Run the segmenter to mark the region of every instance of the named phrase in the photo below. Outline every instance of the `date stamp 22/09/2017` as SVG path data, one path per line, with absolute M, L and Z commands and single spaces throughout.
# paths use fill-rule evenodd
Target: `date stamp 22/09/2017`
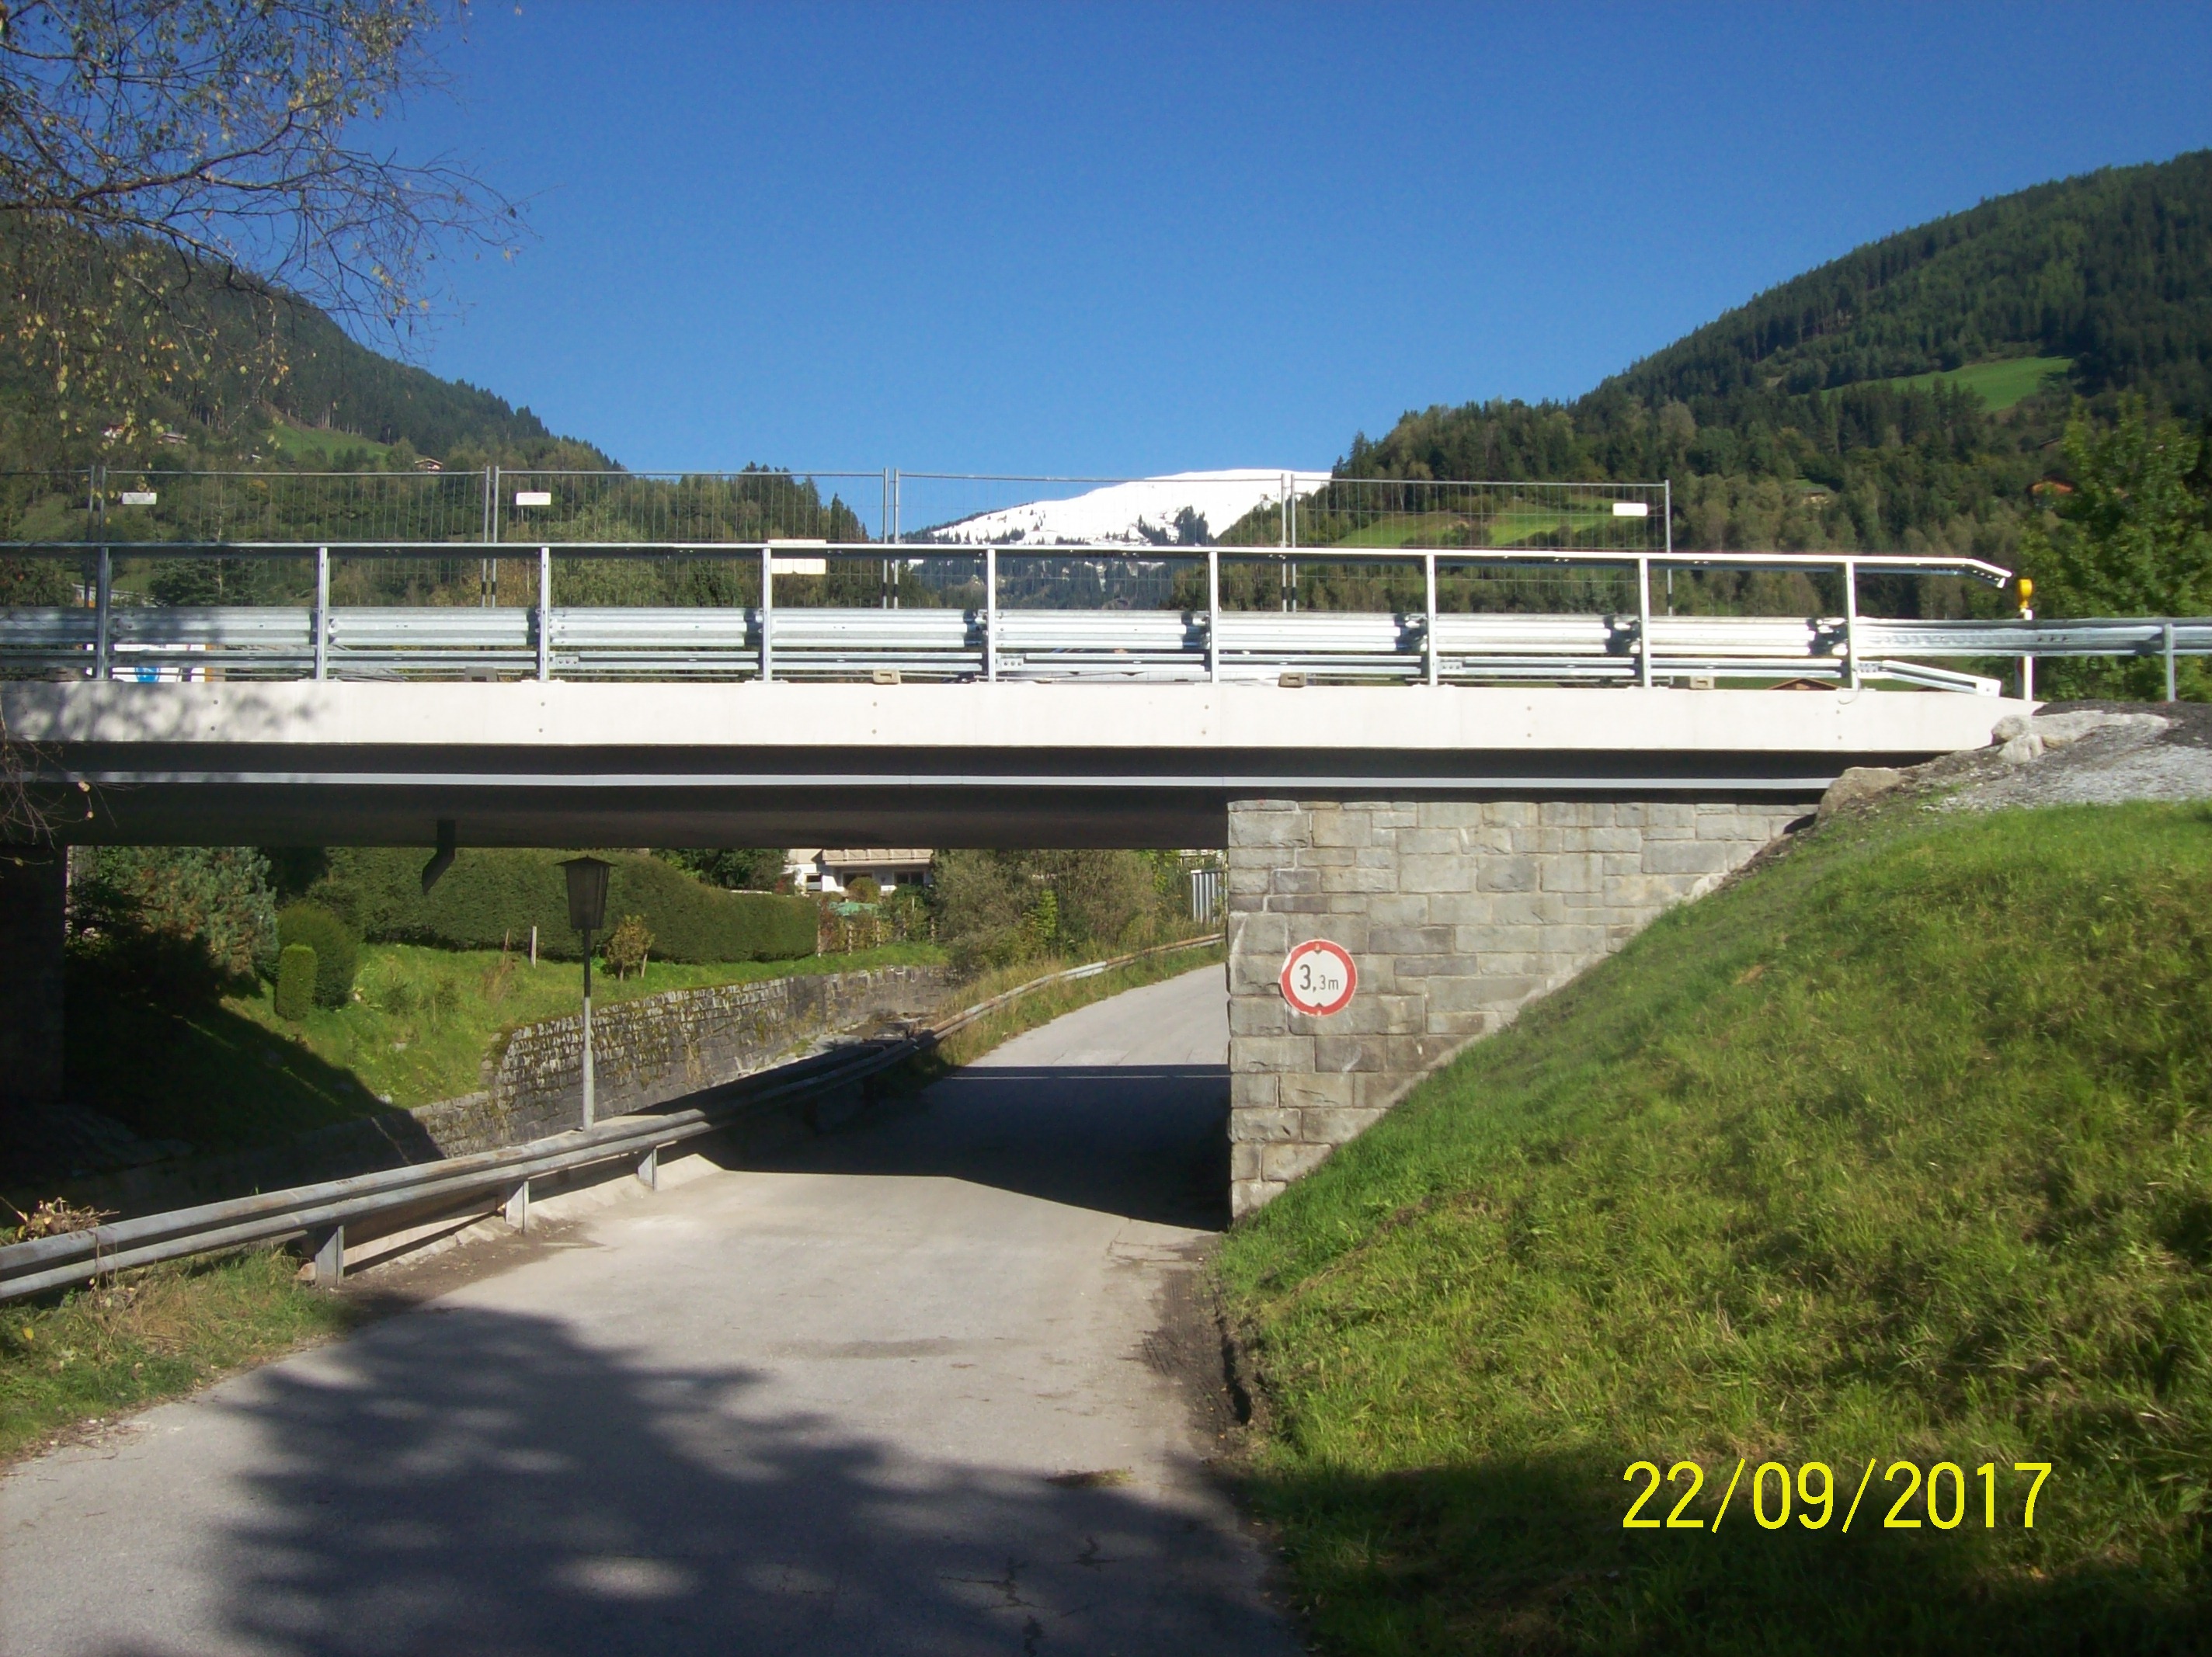
M 1977 1519 L 1988 1530 L 2014 1524 L 2033 1528 L 2038 1499 L 2053 1468 L 2050 1462 L 2013 1462 L 2008 1473 L 1994 1462 L 1981 1462 L 1970 1472 L 1959 1463 L 1940 1460 L 1925 1468 L 1909 1460 L 1897 1460 L 1885 1470 L 1876 1501 L 1888 1501 L 1883 1528 L 1954 1530 Z M 1709 1520 L 1695 1511 L 1706 1494 L 1705 1470 L 1693 1460 L 1677 1460 L 1662 1474 L 1656 1461 L 1641 1460 L 1630 1464 L 1622 1478 L 1644 1487 L 1633 1494 L 1623 1521 L 1623 1528 L 1717 1531 L 1727 1517 L 1750 1464 L 1740 1458 Z M 1752 1472 L 1746 1505 L 1757 1525 L 1766 1530 L 1825 1530 L 1835 1515 L 1839 1490 L 1835 1471 L 1826 1463 L 1812 1460 L 1792 1466 L 1772 1460 L 1761 1462 Z M 1859 1478 L 1838 1533 L 1848 1533 L 1873 1483 L 1879 1458 L 1870 1458 Z M 1662 1519 L 1653 1499 L 1671 1485 L 1675 1498 Z

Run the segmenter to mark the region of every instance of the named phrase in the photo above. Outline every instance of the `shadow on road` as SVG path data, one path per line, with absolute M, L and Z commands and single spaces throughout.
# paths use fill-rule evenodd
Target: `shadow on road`
M 933 1175 L 964 1180 L 1067 1205 L 1179 1227 L 1218 1231 L 1229 1223 L 1228 1073 L 1220 1065 L 976 1065 L 956 1071 L 915 1096 L 880 1101 L 847 1127 L 822 1138 L 744 1160 L 748 1168 L 810 1173 Z
M 464 1308 L 392 1319 L 314 1364 L 267 1370 L 228 1405 L 252 1418 L 266 1442 L 228 1531 L 210 1537 L 204 1562 L 222 1646 L 333 1657 L 374 1653 L 733 1653 L 1270 1651 L 1286 1649 L 1241 1575 L 1233 1539 L 1155 1497 L 904 1459 L 810 1414 L 759 1414 L 756 1375 L 741 1366 L 647 1369 L 586 1345 L 545 1318 Z M 116 1657 L 171 1649 L 165 1642 L 110 1646 Z

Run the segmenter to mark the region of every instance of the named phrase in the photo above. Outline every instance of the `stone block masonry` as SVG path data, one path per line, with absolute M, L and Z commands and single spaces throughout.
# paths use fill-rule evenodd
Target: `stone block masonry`
M 1524 1005 L 1616 949 L 1667 907 L 1698 895 L 1744 863 L 1807 810 L 1803 805 L 1698 802 L 1295 800 L 1256 798 L 1232 802 L 1228 816 L 1228 920 L 1232 1210 L 1239 1215 L 1258 1208 L 1364 1129 L 1469 1041 L 1502 1028 Z M 1322 1019 L 1294 1012 L 1280 994 L 1277 978 L 1289 948 L 1310 938 L 1328 938 L 1352 954 L 1359 973 L 1357 993 L 1344 1011 Z

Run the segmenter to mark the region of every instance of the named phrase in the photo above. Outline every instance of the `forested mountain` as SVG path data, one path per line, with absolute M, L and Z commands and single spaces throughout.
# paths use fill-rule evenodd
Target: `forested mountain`
M 1565 404 L 1495 401 L 1409 413 L 1382 440 L 1356 439 L 1341 476 L 1674 480 L 1677 546 L 1939 549 L 2009 561 L 2039 485 L 2066 481 L 2057 440 L 2075 398 L 2108 416 L 2123 393 L 2194 422 L 2212 416 L 2212 151 L 2160 164 L 2107 170 L 2033 188 L 1876 242 L 1777 287 Z
M 48 311 L 68 311 L 50 287 L 8 291 L 9 322 L 0 327 L 0 469 L 145 465 L 410 469 L 422 458 L 453 465 L 499 464 L 596 468 L 611 464 L 595 446 L 552 434 L 533 413 L 465 382 L 445 379 L 362 345 L 317 307 L 231 274 L 198 269 L 83 237 L 71 245 L 69 258 L 37 268 L 38 277 L 77 292 L 123 296 L 106 305 L 104 338 L 75 339 L 45 321 Z M 30 261 L 0 259 L 12 278 Z

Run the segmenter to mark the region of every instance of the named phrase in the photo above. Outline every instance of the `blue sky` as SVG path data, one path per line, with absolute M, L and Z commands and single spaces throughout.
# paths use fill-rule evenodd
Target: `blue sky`
M 788 466 L 1134 474 L 1226 466 L 1323 466 L 1409 408 L 1495 396 L 1570 397 L 1760 289 L 1872 238 L 2045 179 L 2212 145 L 2212 7 L 1726 7 L 669 4 L 480 0 L 446 50 L 459 100 L 422 102 L 393 129 L 403 147 L 459 150 L 529 209 L 535 238 L 513 262 L 464 260 L 452 270 L 462 309 L 426 341 L 424 366 L 488 386 L 635 467 Z

